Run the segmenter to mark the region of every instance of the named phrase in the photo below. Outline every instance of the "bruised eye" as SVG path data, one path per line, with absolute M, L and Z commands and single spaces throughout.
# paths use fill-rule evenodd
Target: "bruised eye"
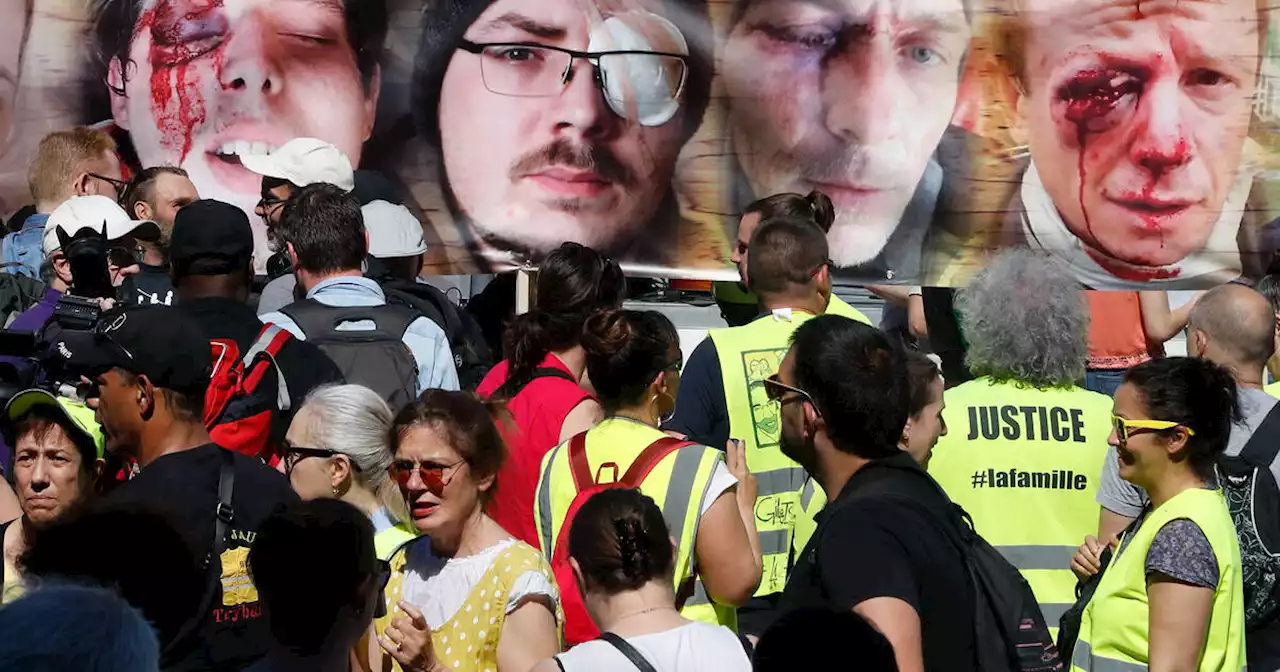
M 158 7 L 152 21 L 151 29 L 153 44 L 152 59 L 164 65 L 175 65 L 198 57 L 218 47 L 228 32 L 228 21 L 224 13 L 211 3 L 173 0 Z
M 1066 104 L 1065 116 L 1070 121 L 1077 123 L 1086 123 L 1104 118 L 1117 108 L 1121 102 L 1129 96 L 1142 93 L 1143 82 L 1136 77 L 1122 71 L 1109 69 L 1096 69 L 1078 73 L 1058 88 L 1057 98 Z
M 836 32 L 823 28 L 767 25 L 758 25 L 757 29 L 772 41 L 788 47 L 809 51 L 826 51 L 835 46 L 838 37 Z

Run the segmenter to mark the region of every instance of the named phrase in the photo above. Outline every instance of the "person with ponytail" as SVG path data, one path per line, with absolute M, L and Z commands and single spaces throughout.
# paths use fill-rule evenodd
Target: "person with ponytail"
M 677 331 L 668 318 L 657 312 L 621 310 L 597 314 L 586 322 L 581 342 L 586 350 L 586 367 L 606 416 L 599 424 L 552 449 L 545 460 L 534 503 L 540 547 L 556 571 L 566 604 L 566 641 L 571 645 L 594 638 L 596 633 L 576 591 L 566 584 L 575 580 L 557 561 L 579 493 L 598 485 L 618 484 L 636 488 L 661 504 L 662 514 L 675 537 L 676 557 L 671 586 L 679 597 L 676 604 L 687 619 L 736 627 L 735 608 L 750 598 L 762 577 L 762 560 L 754 510 L 758 486 L 746 466 L 742 447 L 731 442 L 726 451 L 670 437 L 660 429 L 662 419 L 674 411 L 682 364 Z
M 505 360 L 494 367 L 476 390 L 479 396 L 504 402 L 511 416 L 510 431 L 504 433 L 510 453 L 499 474 L 502 486 L 489 500 L 488 514 L 513 536 L 531 545 L 538 545 L 532 518 L 533 493 L 544 454 L 563 440 L 593 426 L 603 416 L 599 403 L 579 384 L 585 369 L 585 355 L 580 343 L 582 325 L 596 312 L 619 307 L 625 297 L 625 278 L 617 263 L 588 247 L 567 242 L 549 254 L 539 267 L 536 284 L 536 300 L 532 311 L 515 318 L 508 328 L 504 340 Z
M 533 672 L 586 672 L 598 670 L 632 670 L 638 666 L 629 659 L 638 655 L 656 672 L 698 671 L 747 672 L 752 668 L 741 639 L 728 628 L 687 619 L 677 610 L 673 581 L 677 555 L 662 511 L 651 498 L 632 488 L 613 488 L 594 495 L 580 508 L 570 527 L 568 539 L 569 561 L 583 594 L 587 612 L 603 634 L 600 639 L 584 643 L 539 664 Z
M 426 536 L 404 545 L 390 560 L 392 574 L 385 592 L 389 614 L 375 623 L 376 638 L 383 651 L 367 650 L 373 664 L 363 669 L 385 670 L 387 664 L 405 672 L 525 672 L 560 650 L 562 614 L 559 593 L 550 568 L 535 549 L 511 536 L 485 513 L 485 505 L 497 485 L 506 450 L 495 418 L 505 414 L 499 403 L 483 401 L 468 393 L 431 389 L 395 417 L 390 430 L 395 453 L 389 471 L 409 505 L 411 518 L 418 532 Z
M 393 415 L 386 402 L 374 391 L 359 385 L 327 385 L 314 390 L 295 414 L 285 439 L 277 469 L 288 478 L 295 492 L 304 500 L 331 498 L 343 500 L 364 512 L 373 522 L 377 557 L 385 560 L 400 546 L 416 537 L 417 531 L 407 521 L 407 510 L 399 489 L 388 473 L 392 460 L 389 434 Z
M 1106 540 L 1114 552 L 1104 570 L 1099 545 L 1082 547 L 1071 566 L 1081 578 L 1104 572 L 1085 610 L 1071 658 L 1072 670 L 1150 669 L 1155 670 L 1242 670 L 1245 666 L 1245 626 L 1241 552 L 1233 519 L 1215 473 L 1219 468 L 1233 483 L 1240 473 L 1251 473 L 1255 467 L 1241 460 L 1239 468 L 1220 461 L 1233 426 L 1240 416 L 1236 382 L 1228 370 L 1205 359 L 1171 358 L 1148 361 L 1128 370 L 1114 397 L 1113 429 L 1107 442 L 1115 449 L 1121 478 L 1142 488 L 1150 502 L 1118 539 Z
M 825 233 L 829 232 L 835 218 L 834 206 L 828 195 L 814 189 L 806 196 L 794 193 L 781 193 L 757 200 L 745 208 L 739 222 L 737 237 L 731 256 L 739 271 L 740 279 L 737 283 L 717 282 L 713 288 L 723 316 L 730 327 L 745 325 L 758 317 L 761 311 L 758 298 L 748 287 L 748 263 L 750 240 L 762 221 L 786 217 L 811 221 Z M 825 313 L 839 315 L 870 324 L 867 317 L 831 292 Z

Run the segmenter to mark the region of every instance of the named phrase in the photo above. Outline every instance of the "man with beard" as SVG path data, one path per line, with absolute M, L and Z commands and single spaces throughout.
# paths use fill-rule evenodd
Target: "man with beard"
M 734 154 L 731 164 L 735 205 L 740 206 L 771 193 L 822 191 L 835 201 L 837 216 L 828 236 L 833 260 L 845 275 L 875 281 L 917 282 L 922 270 L 922 252 L 943 181 L 943 169 L 935 158 L 955 108 L 970 35 L 966 1 L 957 0 L 737 0 L 724 50 L 722 69 L 730 107 L 729 128 Z
M 445 0 L 427 12 L 415 71 L 414 98 L 421 132 L 438 153 L 442 188 L 472 262 L 485 267 L 535 259 L 566 241 L 581 243 L 640 264 L 661 264 L 683 252 L 679 236 L 686 233 L 671 183 L 680 149 L 698 128 L 708 101 L 711 75 L 710 37 L 704 0 L 540 0 Z
M 765 570 L 754 599 L 739 611 L 739 631 L 757 638 L 772 620 L 774 606 L 788 578 L 788 560 L 800 492 L 805 480 L 804 470 L 780 452 L 777 407 L 768 400 L 764 380 L 775 373 L 794 329 L 827 310 L 831 289 L 827 242 L 822 230 L 809 218 L 782 216 L 764 219 L 753 234 L 748 252 L 748 280 L 760 303 L 762 315 L 745 326 L 712 330 L 690 357 L 684 369 L 674 417 L 667 427 L 705 445 L 726 445 L 731 438 L 744 441 L 748 467 L 759 482 L 756 510 Z
M 197 190 L 183 169 L 170 166 L 158 166 L 141 171 L 132 181 L 122 197 L 122 205 L 136 219 L 155 224 L 134 234 L 140 254 L 138 273 L 125 279 L 118 298 L 140 304 L 173 304 L 173 286 L 169 276 L 168 251 L 176 216 L 179 209 L 199 199 Z
M 780 612 L 816 607 L 857 613 L 882 632 L 892 645 L 899 671 L 975 670 L 974 594 L 964 558 L 935 519 L 948 520 L 954 513 L 945 495 L 909 454 L 897 448 L 910 407 L 904 356 L 881 331 L 838 316 L 820 316 L 799 326 L 777 373 L 763 382 L 768 398 L 780 407 L 782 452 L 808 469 L 828 494 L 829 502 L 811 542 L 799 556 L 778 608 Z
M 232 203 L 251 215 L 258 201 L 261 178 L 241 165 L 240 156 L 268 154 L 295 137 L 317 137 L 336 146 L 358 166 L 364 141 L 372 134 L 381 81 L 379 65 L 387 30 L 386 0 L 101 0 L 94 4 L 92 52 L 100 56 L 96 65 L 109 90 L 111 114 L 118 129 L 128 132 L 140 166 L 173 165 L 185 169 L 203 197 Z M 266 225 L 255 221 L 255 256 L 261 271 L 268 256 Z

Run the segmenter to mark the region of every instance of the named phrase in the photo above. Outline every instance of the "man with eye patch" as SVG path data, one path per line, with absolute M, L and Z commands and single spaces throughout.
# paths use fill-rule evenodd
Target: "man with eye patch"
M 140 166 L 170 165 L 184 168 L 202 196 L 235 204 L 249 215 L 254 226 L 256 259 L 260 271 L 269 256 L 266 224 L 253 217 L 262 178 L 243 166 L 241 156 L 270 154 L 295 137 L 314 137 L 336 146 L 358 167 L 364 143 L 372 134 L 381 81 L 379 65 L 387 30 L 386 0 L 100 0 L 94 4 L 92 53 L 99 59 L 94 65 L 108 89 L 111 115 L 118 130 L 127 131 Z
M 438 158 L 445 200 L 467 248 L 469 260 L 484 269 L 537 259 L 566 241 L 581 243 L 636 263 L 668 263 L 686 250 L 689 227 L 682 220 L 671 183 L 680 151 L 699 126 L 709 98 L 712 48 L 705 0 L 443 0 L 426 13 L 414 77 L 414 104 L 421 132 Z
M 1259 277 L 1277 244 L 1276 227 L 1260 215 L 1267 210 L 1254 183 L 1259 146 L 1249 140 L 1251 113 L 1267 26 L 1266 2 L 1256 0 L 1020 0 L 1017 14 L 1005 20 L 998 53 L 1015 78 L 1018 93 L 1016 137 L 1025 140 L 1030 157 L 1020 180 L 1015 181 L 1003 228 L 1004 245 L 1025 245 L 1050 252 L 1066 263 L 1083 285 L 1105 289 L 1171 289 L 1209 286 L 1244 276 Z
M 961 132 L 949 131 L 969 42 L 968 2 L 960 0 L 736 0 L 721 65 L 729 104 L 733 198 L 737 207 L 779 192 L 807 193 L 816 189 L 830 196 L 836 207 L 836 219 L 827 237 L 838 274 L 864 280 L 910 282 L 922 273 L 922 252 L 945 172 L 934 156 L 941 142 Z

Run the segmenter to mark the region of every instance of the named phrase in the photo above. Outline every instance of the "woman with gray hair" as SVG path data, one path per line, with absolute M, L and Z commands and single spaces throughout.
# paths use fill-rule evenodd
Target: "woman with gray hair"
M 407 517 L 406 505 L 398 487 L 387 474 L 393 458 L 390 445 L 390 433 L 393 417 L 391 409 L 377 393 L 361 385 L 323 385 L 312 392 L 295 415 L 286 436 L 278 469 L 288 477 L 293 488 L 303 500 L 331 497 L 347 502 L 370 516 L 375 528 L 375 548 L 379 558 L 387 559 L 404 543 L 417 536 L 416 530 L 403 522 Z
M 1047 625 L 1057 627 L 1061 614 L 1074 603 L 1076 579 L 1068 567 L 1080 540 L 1097 530 L 1100 511 L 1095 499 L 1111 426 L 1111 399 L 1076 386 L 1085 377 L 1089 316 L 1081 287 L 1068 271 L 1048 254 L 1012 248 L 1000 254 L 968 287 L 957 294 L 960 322 L 968 344 L 967 363 L 976 379 L 947 390 L 943 415 L 948 434 L 937 442 L 928 470 L 953 500 L 972 515 L 977 530 L 1022 572 L 1034 590 Z

